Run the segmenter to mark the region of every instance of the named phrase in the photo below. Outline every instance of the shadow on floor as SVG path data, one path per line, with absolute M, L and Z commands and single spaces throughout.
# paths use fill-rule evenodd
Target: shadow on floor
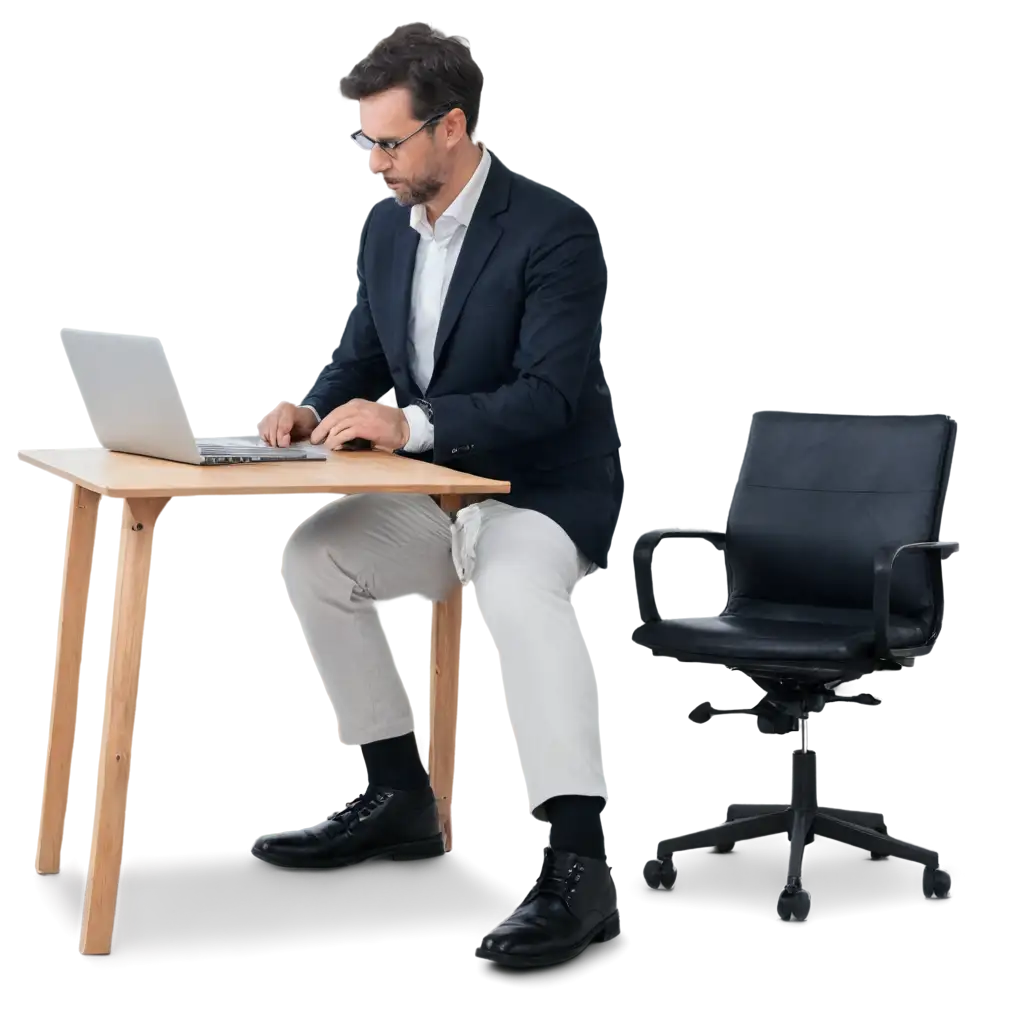
M 823 847 L 810 863 L 807 880 L 817 897 L 817 915 L 804 925 L 785 927 L 771 918 L 782 867 L 779 851 L 754 844 L 734 852 L 691 856 L 678 891 L 653 895 L 628 884 L 630 936 L 558 971 L 522 977 L 485 974 L 480 980 L 503 989 L 636 990 L 847 990 L 1016 988 L 1024 962 L 1024 884 L 999 911 L 958 897 L 936 903 L 921 898 L 918 872 Z M 244 851 L 168 852 L 131 858 L 123 876 L 116 951 L 108 957 L 89 957 L 90 967 L 103 974 L 205 973 L 376 973 L 469 975 L 472 941 L 536 881 L 536 850 L 478 849 L 424 862 L 404 862 L 309 874 L 274 870 L 250 859 Z M 70 870 L 34 881 L 41 905 L 68 940 L 78 927 L 84 888 L 81 872 Z M 969 888 L 973 872 L 985 866 L 949 860 L 957 883 Z M 626 878 L 635 861 L 621 865 Z

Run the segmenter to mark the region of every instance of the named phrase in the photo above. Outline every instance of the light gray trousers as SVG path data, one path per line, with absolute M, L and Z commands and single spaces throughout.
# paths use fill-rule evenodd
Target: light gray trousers
M 282 573 L 314 660 L 336 712 L 342 743 L 363 744 L 413 731 L 412 712 L 379 619 L 376 602 L 414 593 L 442 601 L 459 583 L 473 582 L 481 612 L 498 650 L 506 700 L 526 782 L 530 809 L 544 819 L 543 802 L 555 795 L 606 796 L 600 745 L 597 689 L 593 667 L 571 603 L 572 590 L 593 566 L 559 525 L 545 515 L 490 499 L 461 509 L 455 522 L 426 495 L 371 493 L 342 498 L 325 506 L 299 526 L 284 549 Z

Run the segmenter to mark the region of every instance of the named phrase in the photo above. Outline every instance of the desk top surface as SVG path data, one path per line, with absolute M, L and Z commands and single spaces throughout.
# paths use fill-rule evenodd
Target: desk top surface
M 89 449 L 31 450 L 19 451 L 19 459 L 103 495 L 114 497 L 164 497 L 196 495 L 383 492 L 441 494 L 501 494 L 511 490 L 508 482 L 484 478 L 378 450 L 331 452 L 327 460 L 206 466 L 198 466 L 93 448 Z

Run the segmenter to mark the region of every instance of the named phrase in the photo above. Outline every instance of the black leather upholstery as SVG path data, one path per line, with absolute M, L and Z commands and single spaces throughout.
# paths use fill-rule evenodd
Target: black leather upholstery
M 877 666 L 878 610 L 873 607 L 877 554 L 887 546 L 937 540 L 956 427 L 948 416 L 849 416 L 764 412 L 755 414 L 722 545 L 721 535 L 702 534 L 725 551 L 729 595 L 726 607 L 718 617 L 660 620 L 651 593 L 645 602 L 645 575 L 649 582 L 651 551 L 661 537 L 636 545 L 637 582 L 644 622 L 632 639 L 662 655 L 740 666 L 760 661 L 791 662 L 795 675 L 801 666 L 857 664 L 863 672 Z M 942 603 L 940 551 L 908 551 L 893 564 L 888 607 L 888 640 L 891 647 L 924 654 L 939 630 Z
M 743 464 L 730 511 L 727 532 L 727 558 L 732 579 L 730 606 L 740 600 L 789 605 L 871 609 L 872 562 L 875 551 L 885 544 L 937 539 L 937 502 L 951 429 L 948 417 L 858 417 L 759 413 L 754 417 Z M 931 595 L 923 559 L 908 559 L 895 570 L 890 608 L 897 614 L 926 617 L 931 608 Z
M 750 660 L 841 661 L 871 658 L 874 641 L 873 623 L 869 619 L 859 623 L 834 623 L 764 618 L 742 615 L 724 615 L 718 617 L 672 620 L 646 624 L 635 631 L 633 639 L 644 646 L 673 652 L 682 651 L 717 661 Z M 925 642 L 925 632 L 920 626 L 905 620 L 894 620 L 890 626 L 890 636 L 898 646 L 913 647 Z
M 739 841 L 785 833 L 791 842 L 787 879 L 776 906 L 781 919 L 804 921 L 812 905 L 801 878 L 805 847 L 818 835 L 870 852 L 873 858 L 894 856 L 925 865 L 922 886 L 925 897 L 949 895 L 951 881 L 935 852 L 890 837 L 883 815 L 818 806 L 815 752 L 806 746 L 809 715 L 840 703 L 873 706 L 881 702 L 870 693 L 840 694 L 836 687 L 873 671 L 903 669 L 931 650 L 941 627 L 943 607 L 941 560 L 958 550 L 958 543 L 937 540 L 957 426 L 945 416 L 867 417 L 763 412 L 754 417 L 725 533 L 702 530 L 653 530 L 640 537 L 633 552 L 641 625 L 632 638 L 658 655 L 723 665 L 746 673 L 766 693 L 753 708 L 716 708 L 706 701 L 690 711 L 689 720 L 700 725 L 719 715 L 753 715 L 760 733 L 778 736 L 800 730 L 802 746 L 794 754 L 791 804 L 733 804 L 723 825 L 662 840 L 643 872 L 648 886 L 671 888 L 677 877 L 672 854 L 704 847 L 728 853 Z M 661 620 L 654 594 L 653 557 L 658 544 L 667 539 L 701 540 L 724 552 L 729 594 L 725 609 L 717 617 Z

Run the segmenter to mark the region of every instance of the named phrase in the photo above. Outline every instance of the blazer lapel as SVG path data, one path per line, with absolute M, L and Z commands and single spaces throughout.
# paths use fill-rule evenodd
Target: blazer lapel
M 491 152 L 492 162 L 479 200 L 468 227 L 442 310 L 434 350 L 435 373 L 460 313 L 473 286 L 502 233 L 502 229 L 495 219 L 498 214 L 507 209 L 511 174 Z M 409 310 L 406 303 L 406 317 Z
M 419 233 L 406 222 L 395 239 L 392 270 L 390 279 L 394 293 L 394 301 L 390 303 L 393 320 L 392 332 L 394 336 L 393 341 L 401 362 L 407 361 L 407 349 L 409 334 L 409 321 L 412 287 L 416 256 L 420 237 Z

